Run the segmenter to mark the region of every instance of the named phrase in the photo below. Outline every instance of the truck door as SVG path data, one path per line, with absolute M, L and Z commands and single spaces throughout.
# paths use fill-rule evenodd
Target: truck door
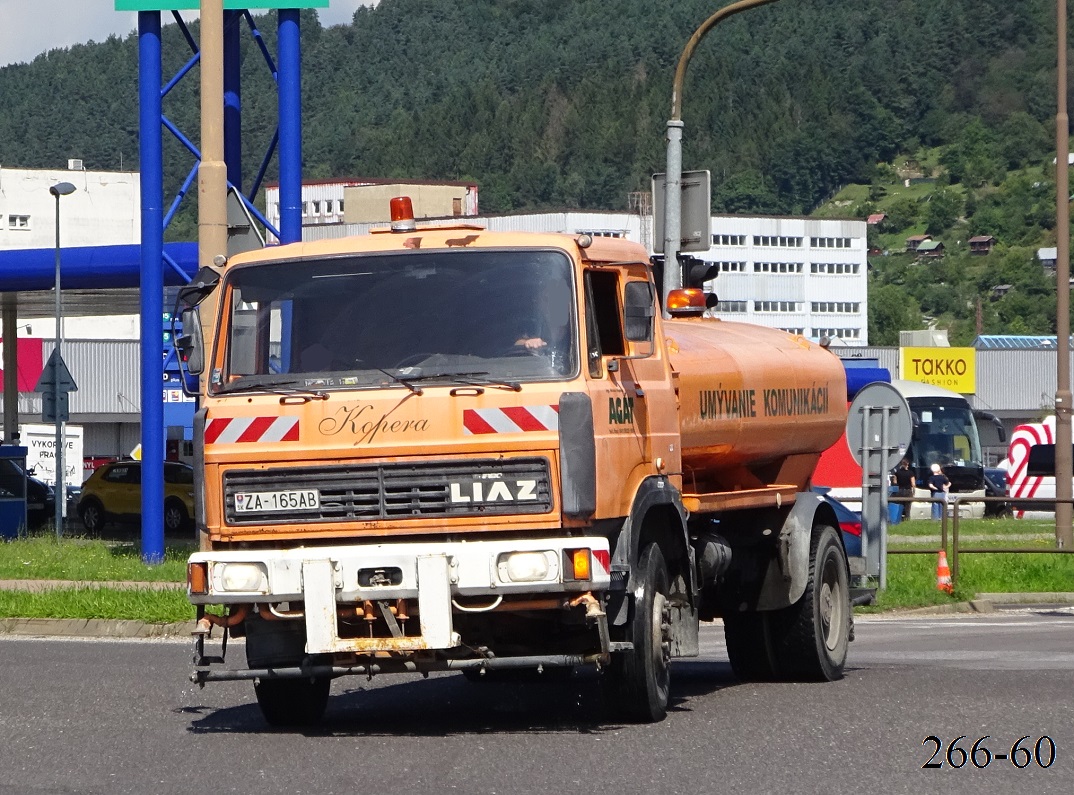
M 632 497 L 633 489 L 622 486 L 657 471 L 675 475 L 681 471 L 675 398 L 664 353 L 655 343 L 655 337 L 647 344 L 639 345 L 628 340 L 623 324 L 628 292 L 633 292 L 635 306 L 639 294 L 646 293 L 655 312 L 654 293 L 645 264 L 634 265 L 590 269 L 585 272 L 586 332 L 586 360 L 594 409 L 594 429 L 597 446 L 598 483 L 597 494 L 598 514 L 613 515 L 629 509 L 618 501 Z

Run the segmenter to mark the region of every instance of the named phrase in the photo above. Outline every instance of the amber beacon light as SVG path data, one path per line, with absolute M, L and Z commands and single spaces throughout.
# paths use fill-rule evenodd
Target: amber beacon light
M 416 230 L 416 225 L 411 197 L 403 197 L 395 197 L 390 200 L 390 208 L 391 228 L 393 232 L 410 232 Z

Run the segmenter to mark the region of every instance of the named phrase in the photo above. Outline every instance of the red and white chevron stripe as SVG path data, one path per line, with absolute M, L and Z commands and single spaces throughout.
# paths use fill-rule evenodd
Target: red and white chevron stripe
M 205 434 L 205 444 L 222 444 L 256 442 L 299 441 L 299 419 L 292 417 L 243 417 L 241 418 L 213 418 L 207 424 Z
M 540 405 L 499 408 L 467 409 L 463 411 L 463 422 L 466 435 L 544 431 L 558 431 L 558 405 Z
M 1054 417 L 1048 417 L 1044 423 L 1030 423 L 1016 427 L 1011 436 L 1008 451 L 1009 466 L 1007 475 L 1010 496 L 1030 498 L 1038 496 L 1038 492 L 1044 480 L 1043 476 L 1027 476 L 1028 461 L 1030 449 L 1039 444 L 1054 444 L 1055 422 Z M 1021 516 L 1023 512 L 1018 510 L 1017 514 Z

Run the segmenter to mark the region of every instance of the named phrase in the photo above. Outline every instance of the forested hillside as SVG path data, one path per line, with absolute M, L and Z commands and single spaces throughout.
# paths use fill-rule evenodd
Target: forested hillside
M 304 172 L 311 177 L 364 175 L 478 180 L 484 209 L 496 211 L 553 206 L 623 208 L 627 191 L 646 188 L 651 172 L 663 169 L 663 129 L 670 110 L 670 84 L 675 64 L 688 36 L 720 3 L 709 0 L 462 0 L 383 0 L 376 8 L 359 10 L 352 25 L 320 29 L 312 12 L 303 13 Z M 869 181 L 875 162 L 890 160 L 897 152 L 955 141 L 971 117 L 997 130 L 1019 112 L 1044 125 L 1054 113 L 1054 14 L 1049 0 L 813 0 L 779 3 L 740 15 L 718 27 L 702 44 L 691 66 L 684 94 L 684 165 L 713 170 L 717 209 L 805 213 L 847 181 Z M 0 68 L 0 163 L 11 166 L 56 166 L 80 156 L 90 168 L 130 167 L 137 158 L 137 42 L 134 36 L 41 56 L 31 64 Z M 272 83 L 255 46 L 245 36 L 244 97 L 250 172 L 272 133 Z M 167 115 L 197 139 L 196 75 L 165 98 Z M 167 25 L 165 76 L 173 74 L 191 53 L 174 25 Z M 276 23 L 268 16 L 256 17 L 271 47 Z M 176 180 L 183 152 L 169 149 Z
M 359 10 L 352 25 L 321 29 L 313 12 L 303 12 L 304 175 L 308 178 L 366 176 L 477 181 L 485 212 L 561 207 L 625 209 L 628 192 L 647 189 L 652 172 L 664 170 L 664 131 L 675 64 L 690 34 L 723 0 L 382 0 L 376 8 Z M 944 231 L 968 229 L 976 212 L 992 212 L 1002 244 L 1028 247 L 1045 242 L 1048 232 L 1037 217 L 1006 218 L 993 195 L 1009 170 L 1049 163 L 1055 103 L 1055 28 L 1053 0 L 789 0 L 740 15 L 719 26 L 698 48 L 684 90 L 684 167 L 712 170 L 715 211 L 808 214 L 849 183 L 880 186 L 892 176 L 877 163 L 896 164 L 925 150 L 936 153 L 937 187 L 954 186 L 958 206 Z M 29 64 L 0 68 L 0 163 L 6 166 L 57 167 L 78 156 L 91 168 L 137 168 L 137 40 L 132 36 L 42 55 Z M 256 170 L 275 125 L 274 86 L 256 45 L 244 35 L 244 139 L 247 180 Z M 199 137 L 196 71 L 165 98 L 165 113 L 193 139 Z M 166 134 L 166 190 L 174 195 L 192 165 L 189 154 Z M 176 73 L 192 54 L 175 25 L 165 26 L 165 79 Z M 254 18 L 274 52 L 275 19 L 268 15 Z M 879 195 L 839 208 L 843 214 L 879 205 Z M 906 225 L 924 227 L 922 205 Z M 172 235 L 192 233 L 191 216 Z

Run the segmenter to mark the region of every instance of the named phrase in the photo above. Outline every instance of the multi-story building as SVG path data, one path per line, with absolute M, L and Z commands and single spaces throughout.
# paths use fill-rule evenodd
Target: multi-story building
M 709 287 L 721 299 L 713 314 L 717 317 L 779 328 L 818 341 L 825 339 L 836 345 L 862 346 L 868 344 L 866 223 L 862 221 L 760 216 L 713 216 L 711 248 L 697 256 L 717 266 L 720 274 Z

